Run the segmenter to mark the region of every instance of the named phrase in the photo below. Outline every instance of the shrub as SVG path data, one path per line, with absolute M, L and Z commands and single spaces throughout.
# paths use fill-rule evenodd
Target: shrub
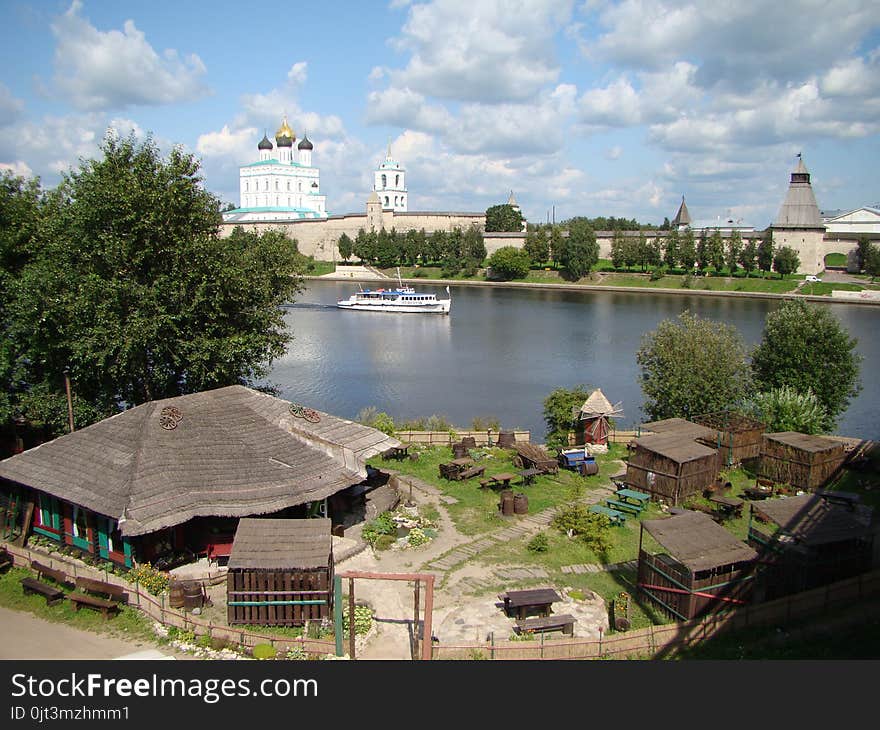
M 271 644 L 265 643 L 254 645 L 252 652 L 254 659 L 262 660 L 271 659 L 275 659 L 277 655 L 276 649 Z
M 429 538 L 421 528 L 415 527 L 410 530 L 408 537 L 408 542 L 410 546 L 417 547 L 425 544 L 429 542 Z
M 650 275 L 650 281 L 656 281 L 662 279 L 666 274 L 666 267 L 662 265 L 658 265 L 653 268 Z
M 692 284 L 692 276 L 690 273 L 686 273 L 682 278 L 680 284 L 681 288 L 685 288 L 687 289 L 691 288 Z
M 428 274 L 424 269 L 418 268 L 411 273 L 411 277 L 416 278 L 427 278 Z
M 308 659 L 308 654 L 302 646 L 291 646 L 286 653 L 286 658 L 289 660 L 304 660 Z
M 124 577 L 131 583 L 136 583 L 144 588 L 153 595 L 158 595 L 164 592 L 168 588 L 169 580 L 169 574 L 153 567 L 149 561 L 136 566 L 126 573 Z
M 610 547 L 609 538 L 607 533 L 610 523 L 606 516 L 589 512 L 587 506 L 582 504 L 570 504 L 559 510 L 553 519 L 552 526 L 566 534 L 576 537 L 587 545 L 590 549 L 599 554 L 606 553 Z
M 364 634 L 368 633 L 372 626 L 373 612 L 369 606 L 361 605 L 355 606 L 355 634 Z M 347 603 L 343 609 L 343 631 L 349 632 L 349 611 Z
M 549 548 L 549 541 L 547 535 L 541 531 L 533 537 L 527 544 L 527 550 L 533 553 L 545 553 Z

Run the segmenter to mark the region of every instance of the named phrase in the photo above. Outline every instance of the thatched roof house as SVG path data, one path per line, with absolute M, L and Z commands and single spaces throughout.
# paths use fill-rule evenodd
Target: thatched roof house
M 761 552 L 762 561 L 768 566 L 766 571 L 768 598 L 805 590 L 856 575 L 871 568 L 875 527 L 872 523 L 874 512 L 872 508 L 854 501 L 849 503 L 835 499 L 834 493 L 824 494 L 807 494 L 752 503 L 748 535 L 749 543 Z
M 26 490 L 25 496 L 39 500 L 33 523 L 57 539 L 72 533 L 84 543 L 78 546 L 98 552 L 100 537 L 115 532 L 125 539 L 180 525 L 199 516 L 240 517 L 267 514 L 324 499 L 367 478 L 366 459 L 400 443 L 377 430 L 318 411 L 316 423 L 294 415 L 289 402 L 242 386 L 232 386 L 143 404 L 0 462 L 0 479 Z
M 730 410 L 725 410 L 692 417 L 695 423 L 716 431 L 716 436 L 711 443 L 704 441 L 708 445 L 716 446 L 721 451 L 723 463 L 729 466 L 741 464 L 742 462 L 759 458 L 761 451 L 762 435 L 766 430 L 766 426 L 762 422 L 738 412 Z
M 782 484 L 786 484 L 808 491 L 812 491 L 825 485 L 838 474 L 846 458 L 845 443 L 838 440 L 820 436 L 788 431 L 763 434 L 760 460 L 758 472 L 759 477 Z
M 242 518 L 239 522 L 229 560 L 227 579 L 227 609 L 229 624 L 242 623 L 264 625 L 301 625 L 310 620 L 320 620 L 329 617 L 333 598 L 333 566 L 331 520 L 318 518 L 304 519 Z
M 665 610 L 682 619 L 689 619 L 707 612 L 746 603 L 751 599 L 751 582 L 757 554 L 754 549 L 735 537 L 704 513 L 685 511 L 672 517 L 645 521 L 641 523 L 638 582 L 641 589 Z M 646 531 L 664 552 L 650 550 L 644 535 Z

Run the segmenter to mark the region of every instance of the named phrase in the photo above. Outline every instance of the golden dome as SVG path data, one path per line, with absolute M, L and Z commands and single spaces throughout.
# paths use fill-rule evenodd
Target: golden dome
M 275 135 L 276 140 L 286 137 L 293 141 L 296 139 L 295 134 L 293 130 L 288 124 L 286 116 L 285 116 L 281 125 Z

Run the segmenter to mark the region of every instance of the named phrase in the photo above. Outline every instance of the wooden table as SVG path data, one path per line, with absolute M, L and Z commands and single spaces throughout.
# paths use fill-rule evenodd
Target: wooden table
M 736 516 L 738 517 L 742 515 L 743 499 L 722 496 L 710 496 L 709 501 L 717 505 L 722 513 L 726 516 Z
M 518 476 L 517 474 L 507 473 L 499 473 L 501 474 L 492 475 L 488 478 L 495 482 L 496 485 L 500 485 L 504 488 L 510 488 L 510 481 L 514 479 Z
M 599 504 L 590 505 L 589 512 L 599 514 L 605 515 L 609 520 L 612 525 L 624 525 L 627 516 L 621 512 Z
M 519 473 L 522 478 L 523 485 L 531 484 L 536 476 L 542 473 L 544 470 L 537 468 L 528 468 L 521 471 Z
M 563 600 L 554 589 L 542 588 L 524 590 L 508 591 L 498 596 L 504 603 L 504 610 L 506 615 L 510 616 L 512 611 L 515 618 L 524 620 L 529 612 L 537 612 L 539 616 L 549 616 L 552 603 Z
M 618 488 L 616 494 L 619 501 L 630 501 L 638 507 L 645 508 L 650 500 L 650 494 L 627 488 Z
M 397 460 L 402 460 L 407 458 L 409 445 L 394 446 L 383 451 L 381 455 L 383 459 L 388 460 L 392 459 Z

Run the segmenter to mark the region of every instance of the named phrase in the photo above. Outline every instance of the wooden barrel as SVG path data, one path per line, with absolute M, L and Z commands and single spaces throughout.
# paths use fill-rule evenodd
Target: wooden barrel
M 476 441 L 475 437 L 471 436 L 466 436 L 468 437 L 463 437 L 461 442 L 465 447 L 470 448 L 476 448 Z
M 513 499 L 513 508 L 514 514 L 528 514 L 528 499 L 526 493 L 516 493 Z
M 513 431 L 500 431 L 498 437 L 497 446 L 504 448 L 512 448 L 515 442 L 515 435 Z
M 468 456 L 468 447 L 463 443 L 453 443 L 452 448 L 453 454 L 455 459 L 463 458 Z
M 579 467 L 579 471 L 581 475 L 586 476 L 590 476 L 598 474 L 599 470 L 598 462 L 592 461 L 588 461 L 582 463 Z
M 185 606 L 184 591 L 184 587 L 183 582 L 176 580 L 171 580 L 169 587 L 169 606 L 173 608 L 181 608 Z
M 501 493 L 501 499 L 499 507 L 501 511 L 502 515 L 506 515 L 508 516 L 514 514 L 514 496 L 512 490 L 503 490 Z
M 184 606 L 188 609 L 201 608 L 203 604 L 203 592 L 201 584 L 196 581 L 185 581 L 183 584 L 183 590 Z

